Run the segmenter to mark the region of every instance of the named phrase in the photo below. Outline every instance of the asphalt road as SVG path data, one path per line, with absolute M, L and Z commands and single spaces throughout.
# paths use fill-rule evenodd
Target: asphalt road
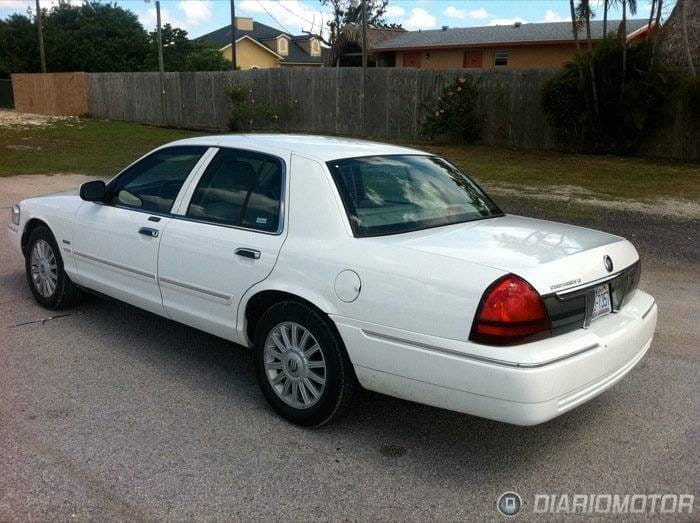
M 302 430 L 276 417 L 267 406 L 255 383 L 250 353 L 214 337 L 118 303 L 93 298 L 63 316 L 49 319 L 52 314 L 35 304 L 25 283 L 22 259 L 0 239 L 0 520 L 51 519 L 149 520 L 160 519 L 463 519 L 467 520 L 504 519 L 496 512 L 495 501 L 502 492 L 514 490 L 526 501 L 519 519 L 531 519 L 534 494 L 640 494 L 667 493 L 699 495 L 700 392 L 698 276 L 697 262 L 654 258 L 644 265 L 642 286 L 656 296 L 660 312 L 657 338 L 644 361 L 618 385 L 595 400 L 549 423 L 529 428 L 516 427 L 423 406 L 367 392 L 361 396 L 346 419 L 322 430 Z M 0 180 L 0 207 L 7 207 L 15 199 L 76 183 L 77 178 L 35 178 Z M 696 501 L 694 514 L 684 518 L 697 520 L 700 502 Z

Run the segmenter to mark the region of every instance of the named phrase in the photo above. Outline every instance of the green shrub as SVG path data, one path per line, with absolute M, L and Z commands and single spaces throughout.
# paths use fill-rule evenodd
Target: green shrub
M 432 139 L 438 137 L 446 137 L 460 142 L 471 143 L 476 142 L 480 137 L 481 118 L 477 110 L 478 83 L 474 80 L 464 77 L 458 77 L 454 83 L 444 88 L 441 94 L 427 110 L 427 116 L 423 124 L 423 133 Z
M 244 132 L 254 130 L 281 130 L 282 123 L 288 119 L 293 108 L 290 104 L 282 103 L 272 105 L 256 101 L 250 88 L 242 85 L 232 85 L 227 87 L 225 93 L 230 105 L 229 116 L 229 129 L 238 132 Z
M 628 47 L 624 90 L 622 90 L 622 42 L 615 38 L 607 38 L 597 45 L 592 56 L 585 53 L 579 54 L 573 62 L 566 64 L 559 74 L 547 82 L 543 88 L 543 107 L 561 143 L 576 150 L 596 153 L 631 154 L 637 150 L 645 137 L 652 131 L 662 118 L 663 109 L 668 97 L 673 94 L 677 82 L 674 76 L 658 65 L 651 66 L 651 44 L 644 42 Z M 599 108 L 596 114 L 592 93 L 589 60 L 593 59 Z

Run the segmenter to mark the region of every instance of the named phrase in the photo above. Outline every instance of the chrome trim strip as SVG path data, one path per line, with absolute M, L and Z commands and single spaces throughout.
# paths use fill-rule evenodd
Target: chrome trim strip
M 651 304 L 649 308 L 647 310 L 641 317 L 641 319 L 645 319 L 650 313 L 656 304 L 655 299 L 653 299 Z
M 109 261 L 96 257 L 74 250 L 73 253 L 76 256 L 99 263 L 103 264 L 122 270 L 143 276 L 155 280 L 155 274 L 153 274 L 129 267 L 124 265 Z
M 232 296 L 221 293 L 214 291 L 190 284 L 185 283 L 174 280 L 168 278 L 158 277 L 159 282 L 164 283 L 194 291 L 228 301 L 231 300 Z
M 371 338 L 403 344 L 423 349 L 447 354 L 477 361 L 516 368 L 536 368 L 541 367 L 566 359 L 570 358 L 599 347 L 598 343 L 587 346 L 573 353 L 564 356 L 541 362 L 533 363 L 522 363 L 496 359 L 477 355 L 469 354 L 454 350 L 431 345 L 382 334 L 362 329 L 363 334 Z
M 619 276 L 628 270 L 628 267 L 614 274 L 608 275 L 604 277 L 575 286 L 559 292 L 553 293 L 558 297 L 563 297 L 574 292 L 584 289 L 588 287 L 593 287 L 611 280 Z

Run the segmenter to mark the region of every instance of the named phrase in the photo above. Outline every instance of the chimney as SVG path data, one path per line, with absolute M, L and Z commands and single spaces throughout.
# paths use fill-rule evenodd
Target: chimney
M 442 32 L 443 31 L 447 31 L 448 30 L 448 26 L 445 25 L 441 27 Z
M 519 21 L 515 21 L 517 22 L 514 22 L 513 27 L 516 28 L 520 28 L 522 24 L 523 23 Z
M 246 31 L 253 31 L 253 19 L 249 17 L 236 17 L 235 20 L 237 30 Z

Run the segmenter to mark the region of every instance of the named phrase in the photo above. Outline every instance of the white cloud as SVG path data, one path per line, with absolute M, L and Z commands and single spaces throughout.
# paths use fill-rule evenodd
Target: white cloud
M 275 19 L 266 23 L 280 29 L 298 34 L 304 31 L 311 31 L 315 33 L 327 30 L 325 22 L 331 18 L 329 12 L 314 8 L 297 0 L 242 0 L 237 3 L 237 13 L 248 16 L 257 15 L 253 17 L 259 19 L 260 15 L 270 15 Z
M 212 17 L 211 4 L 210 0 L 181 0 L 178 7 L 185 15 L 185 19 L 188 27 L 193 27 L 209 21 Z
M 547 10 L 545 14 L 544 22 L 562 22 L 571 20 L 571 16 L 562 16 L 557 12 L 553 10 Z
M 460 9 L 456 7 L 452 6 L 448 6 L 444 12 L 445 15 L 452 18 L 463 19 L 476 19 L 478 20 L 487 18 L 490 14 L 483 8 L 472 10 Z
M 510 18 L 494 19 L 490 20 L 489 25 L 512 25 L 518 22 L 524 24 L 528 22 L 520 17 L 513 17 L 515 18 Z
M 424 9 L 420 8 L 413 8 L 411 11 L 411 16 L 403 21 L 402 23 L 405 28 L 410 30 L 425 29 L 435 28 L 437 24 L 437 18 Z
M 23 10 L 33 5 L 33 3 L 30 3 L 30 0 L 0 0 L 0 9 L 15 10 Z
M 26 14 L 31 11 L 33 14 L 36 4 L 34 0 L 0 0 L 0 11 L 8 11 L 17 13 Z M 58 0 L 41 0 L 40 5 L 42 9 L 50 9 L 57 6 L 61 2 Z M 80 0 L 63 0 L 63 3 L 67 3 L 76 6 L 81 5 L 82 1 Z
M 405 10 L 401 7 L 393 4 L 387 6 L 386 10 L 386 14 L 387 18 L 392 19 L 397 19 L 402 18 L 405 14 Z
M 150 32 L 155 30 L 157 26 L 157 15 L 155 7 L 150 7 L 138 14 L 138 16 L 140 21 L 146 30 Z M 175 15 L 166 7 L 161 7 L 161 24 L 164 25 L 169 23 L 171 26 L 183 29 L 188 30 L 188 25 L 184 19 L 179 18 Z
M 174 5 L 161 3 L 161 21 L 162 25 L 168 23 L 175 27 L 189 31 L 211 20 L 212 18 L 211 4 L 210 0 L 183 0 L 178 3 L 176 11 L 171 11 L 168 6 Z M 138 13 L 139 19 L 146 30 L 150 31 L 154 30 L 157 24 L 157 18 L 155 6 L 149 5 L 146 9 Z

